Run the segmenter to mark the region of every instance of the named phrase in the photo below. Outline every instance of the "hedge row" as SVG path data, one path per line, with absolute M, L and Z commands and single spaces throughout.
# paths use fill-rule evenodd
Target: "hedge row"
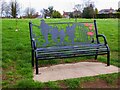
M 113 14 L 98 14 L 94 17 L 97 18 L 120 18 L 120 13 L 117 13 Z

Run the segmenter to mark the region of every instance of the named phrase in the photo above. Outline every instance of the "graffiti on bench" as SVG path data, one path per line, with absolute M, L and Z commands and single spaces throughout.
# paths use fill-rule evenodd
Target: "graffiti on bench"
M 58 27 L 55 23 L 55 25 L 51 25 L 47 24 L 44 20 L 41 20 L 41 23 L 39 29 L 40 27 L 40 31 L 42 35 L 44 40 L 45 40 L 45 44 L 44 42 L 43 46 L 49 45 L 47 44 L 51 44 L 50 43 L 48 39 L 50 34 L 51 36 L 52 41 L 58 45 L 61 45 L 67 43 L 65 40 L 66 36 L 67 37 L 67 41 L 69 41 L 69 44 L 74 44 L 75 42 L 75 38 L 77 37 L 77 39 L 81 40 L 79 39 L 81 39 L 80 37 L 82 37 L 82 40 L 84 36 L 84 40 L 88 41 L 88 37 L 89 35 L 92 39 L 94 35 L 92 24 L 86 24 L 88 23 L 82 24 L 84 23 L 75 24 L 77 23 L 70 24 L 66 24 L 67 26 L 63 28 L 62 27 Z M 80 30 L 77 31 L 77 34 L 79 34 L 79 37 L 76 36 L 75 34 L 76 32 L 76 28 Z

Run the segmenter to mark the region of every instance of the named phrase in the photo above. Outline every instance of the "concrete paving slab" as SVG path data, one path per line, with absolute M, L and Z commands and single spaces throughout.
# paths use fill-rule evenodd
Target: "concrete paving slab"
M 76 63 L 62 64 L 46 67 L 43 67 L 39 68 L 39 73 L 37 76 L 35 73 L 35 69 L 34 71 L 34 75 L 33 80 L 43 82 L 53 81 L 60 80 L 75 78 L 77 78 L 89 76 L 94 76 L 102 74 L 117 73 L 120 71 L 118 67 L 112 65 L 108 66 L 106 66 L 106 64 L 98 62 L 80 62 Z

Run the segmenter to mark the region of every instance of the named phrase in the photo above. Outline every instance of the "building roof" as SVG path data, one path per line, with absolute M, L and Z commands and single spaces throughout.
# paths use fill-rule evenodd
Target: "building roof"
M 117 12 L 113 9 L 112 8 L 108 9 L 103 9 L 99 11 L 99 14 L 104 14 L 113 13 Z

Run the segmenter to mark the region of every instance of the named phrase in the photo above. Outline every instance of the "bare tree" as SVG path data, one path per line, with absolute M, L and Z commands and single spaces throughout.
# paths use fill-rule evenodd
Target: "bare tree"
M 74 11 L 73 16 L 77 18 L 79 17 L 83 17 L 82 16 L 83 4 L 76 4 L 74 7 Z
M 0 8 L 1 12 L 1 17 L 4 16 L 4 17 L 8 17 L 9 15 L 9 10 L 10 10 L 8 5 L 7 2 L 6 2 L 3 0 L 1 0 L 1 4 Z
M 54 12 L 53 6 L 49 6 L 48 9 L 50 16 L 51 18 L 52 16 L 53 11 Z
M 5 17 L 9 17 L 10 15 L 10 9 L 8 5 L 7 5 L 4 11 L 5 13 Z
M 90 1 L 92 0 L 87 0 L 87 2 L 85 2 L 85 6 L 83 12 L 83 17 L 86 18 L 94 18 L 95 13 L 94 8 L 95 7 L 94 2 Z
M 53 9 L 54 7 L 53 6 L 49 6 L 47 9 L 43 8 L 40 12 L 41 12 L 44 18 L 46 18 L 48 16 L 52 18 L 53 16 L 52 15 L 55 10 Z
M 47 18 L 45 17 L 50 16 L 49 10 L 44 8 L 42 9 L 44 10 L 41 10 L 42 15 L 43 13 L 44 18 Z
M 10 3 L 10 15 L 14 18 L 16 18 L 19 13 L 20 9 L 19 3 L 15 0 L 16 1 L 11 0 Z
M 34 14 L 35 16 L 35 9 L 33 8 L 27 7 L 24 12 L 25 12 L 25 15 L 29 18 L 31 18 Z
M 0 6 L 1 16 L 2 16 L 4 11 L 6 2 L 2 0 L 1 2 L 0 0 L 1 4 Z
M 94 8 L 95 7 L 94 2 L 90 0 L 86 0 L 85 2 L 84 0 L 85 7 L 93 7 Z
M 42 15 L 42 17 L 46 17 L 44 15 L 44 10 L 42 9 L 41 8 L 40 12 Z
M 81 13 L 84 7 L 84 5 L 82 4 L 77 4 L 73 7 L 78 11 L 81 11 Z

